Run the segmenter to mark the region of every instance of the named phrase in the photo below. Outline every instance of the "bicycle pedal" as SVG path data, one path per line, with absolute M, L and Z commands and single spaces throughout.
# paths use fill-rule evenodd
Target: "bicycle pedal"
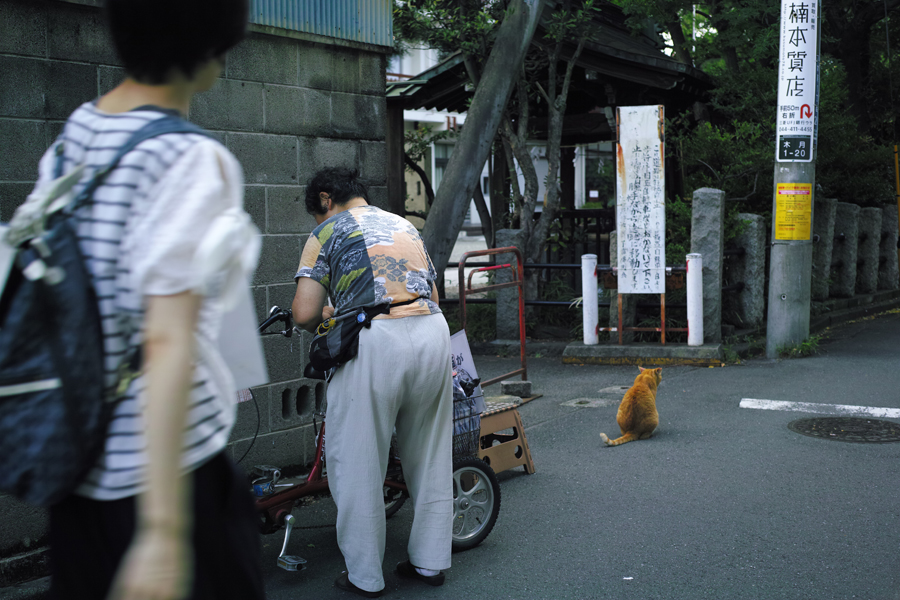
M 299 556 L 283 555 L 285 556 L 279 556 L 277 560 L 277 566 L 288 571 L 300 571 L 306 568 L 307 561 L 303 558 Z

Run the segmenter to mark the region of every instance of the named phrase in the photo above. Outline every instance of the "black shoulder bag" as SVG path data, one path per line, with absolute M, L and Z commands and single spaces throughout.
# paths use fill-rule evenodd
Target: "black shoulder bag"
M 336 368 L 354 358 L 358 355 L 358 342 L 360 333 L 363 328 L 369 328 L 373 319 L 380 314 L 389 314 L 392 307 L 407 305 L 420 300 L 420 297 L 407 301 L 391 304 L 384 304 L 373 307 L 361 308 L 339 316 L 330 318 L 322 322 L 317 328 L 310 346 L 309 355 L 309 362 L 316 371 L 324 372 Z

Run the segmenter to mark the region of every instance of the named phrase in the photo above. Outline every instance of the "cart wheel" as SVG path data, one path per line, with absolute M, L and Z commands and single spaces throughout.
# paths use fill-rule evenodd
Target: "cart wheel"
M 389 519 L 397 513 L 403 505 L 408 497 L 408 492 L 407 492 L 385 485 L 383 489 L 386 519 Z M 389 453 L 389 461 L 386 476 L 386 480 L 403 483 L 404 481 L 402 470 L 399 460 L 398 442 L 395 433 L 392 437 Z
M 478 545 L 489 535 L 495 524 L 500 509 L 501 497 L 499 483 L 493 471 L 487 463 L 475 457 L 454 461 L 453 482 L 454 516 L 452 536 L 452 548 L 454 552 L 467 550 Z
M 404 492 L 388 486 L 384 486 L 384 491 L 385 513 L 386 519 L 389 519 L 397 513 L 404 504 L 407 498 Z

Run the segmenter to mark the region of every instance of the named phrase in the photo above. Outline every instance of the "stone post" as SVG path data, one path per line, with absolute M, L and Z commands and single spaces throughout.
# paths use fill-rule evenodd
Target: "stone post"
M 855 292 L 857 271 L 857 263 L 858 227 L 860 207 L 854 204 L 838 202 L 836 206 L 834 237 L 834 246 L 832 254 L 830 296 L 835 297 L 848 298 L 853 296 Z
M 626 294 L 622 296 L 622 327 L 635 327 L 636 318 L 637 295 L 631 294 Z M 616 289 L 606 290 L 610 300 L 609 315 L 609 327 L 614 328 L 618 327 L 618 292 Z M 613 230 L 609 235 L 610 239 L 610 263 L 612 267 L 617 267 L 617 231 Z M 625 331 L 622 338 L 623 343 L 630 343 L 634 341 L 634 332 Z M 610 332 L 610 341 L 614 343 L 618 343 L 619 335 L 618 331 Z
M 858 225 L 858 250 L 857 271 L 856 292 L 860 294 L 869 294 L 877 291 L 879 259 L 879 250 L 881 238 L 881 228 L 882 212 L 881 208 L 868 207 L 860 210 Z
M 717 343 L 722 341 L 721 324 L 721 307 L 723 276 L 725 193 L 719 189 L 703 188 L 693 192 L 691 234 L 691 252 L 702 254 L 703 260 L 704 343 Z
M 811 300 L 824 301 L 829 297 L 829 279 L 831 272 L 832 255 L 834 246 L 835 226 L 835 219 L 837 200 L 832 198 L 815 198 L 813 231 L 814 235 L 811 292 Z
M 878 290 L 896 290 L 900 285 L 900 269 L 898 265 L 897 245 L 898 239 L 898 208 L 896 204 L 888 204 L 883 208 L 880 248 L 880 265 L 878 277 Z
M 513 341 L 518 344 L 519 340 L 519 316 L 518 291 L 516 287 L 500 289 L 496 293 L 496 337 L 498 341 Z M 495 232 L 496 248 L 514 246 L 523 252 L 523 230 L 502 229 Z M 495 283 L 505 283 L 513 280 L 515 276 L 513 271 L 509 269 L 499 269 L 494 271 L 495 275 L 494 279 Z M 516 257 L 512 254 L 500 254 L 495 256 L 498 264 L 510 263 L 515 267 Z
M 743 230 L 736 240 L 736 245 L 745 250 L 744 254 L 738 258 L 734 271 L 736 280 L 744 283 L 744 288 L 738 293 L 737 312 L 745 327 L 756 328 L 760 326 L 764 318 L 765 297 L 766 223 L 762 216 L 754 214 L 742 213 L 737 216 L 743 224 Z

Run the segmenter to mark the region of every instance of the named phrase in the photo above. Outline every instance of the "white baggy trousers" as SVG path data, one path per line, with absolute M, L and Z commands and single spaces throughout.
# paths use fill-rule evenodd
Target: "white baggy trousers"
M 337 370 L 328 388 L 326 451 L 329 487 L 337 508 L 337 540 L 345 561 L 350 582 L 363 590 L 378 591 L 384 588 L 382 566 L 385 548 L 385 513 L 383 489 L 392 434 L 395 426 L 403 471 L 415 512 L 408 547 L 409 562 L 418 567 L 437 570 L 449 568 L 451 563 L 452 525 L 452 389 L 449 329 L 442 314 L 391 319 L 374 319 L 370 329 L 363 329 L 360 335 L 358 356 Z

